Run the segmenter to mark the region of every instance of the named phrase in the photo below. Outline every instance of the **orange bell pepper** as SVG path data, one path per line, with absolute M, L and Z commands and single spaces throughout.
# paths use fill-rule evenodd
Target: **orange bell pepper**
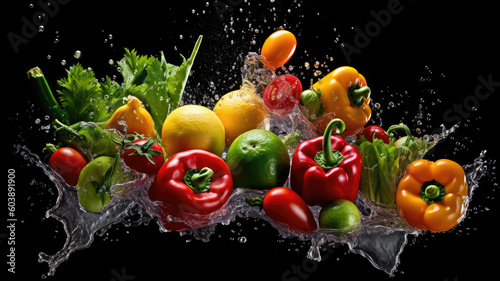
M 400 181 L 398 185 L 396 197 L 396 203 L 400 216 L 405 219 L 407 223 L 421 230 L 429 230 L 433 232 L 447 231 L 457 225 L 460 221 L 465 211 L 465 204 L 468 194 L 465 177 L 465 173 L 461 166 L 452 160 L 442 159 L 435 162 L 424 160 L 418 160 L 412 163 L 408 166 L 405 174 Z

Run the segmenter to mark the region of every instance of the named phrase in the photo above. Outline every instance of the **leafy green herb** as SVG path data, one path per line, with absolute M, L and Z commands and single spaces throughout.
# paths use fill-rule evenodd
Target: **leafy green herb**
M 385 204 L 395 204 L 395 198 L 397 186 L 400 180 L 404 174 L 408 165 L 417 160 L 422 158 L 425 154 L 436 142 L 428 142 L 422 139 L 416 139 L 412 138 L 408 146 L 404 145 L 408 137 L 404 137 L 395 142 L 393 137 L 388 145 L 381 140 L 375 138 L 372 143 L 363 136 L 355 142 L 355 144 L 363 158 L 363 168 L 359 187 L 365 196 L 373 201 Z
M 373 201 L 379 202 L 385 204 L 395 204 L 395 195 L 398 181 L 399 167 L 399 154 L 398 149 L 394 146 L 393 141 L 386 145 L 381 139 L 374 139 L 373 143 L 368 141 L 362 136 L 360 140 L 355 143 L 357 143 L 357 147 L 362 156 L 363 162 L 363 168 L 360 183 L 360 190 L 369 198 Z
M 62 90 L 57 90 L 62 107 L 66 112 L 70 123 L 74 123 L 80 121 L 92 121 L 99 122 L 109 118 L 109 113 L 104 106 L 107 101 L 103 99 L 101 86 L 96 79 L 93 71 L 85 69 L 79 63 L 72 66 L 72 67 L 68 74 L 67 78 L 63 78 L 57 81 L 62 88 Z
M 149 111 L 155 124 L 155 131 L 161 132 L 164 121 L 170 112 L 178 107 L 182 98 L 182 94 L 188 79 L 190 71 L 202 40 L 202 35 L 197 40 L 190 57 L 186 60 L 183 56 L 183 63 L 179 66 L 168 64 L 162 51 L 160 60 L 154 59 L 147 69 L 148 74 L 144 81 L 148 86 L 143 93 L 137 96 L 143 103 Z
M 111 157 L 116 155 L 118 147 L 114 141 L 114 139 L 118 137 L 111 132 L 104 130 L 95 123 L 89 123 L 82 121 L 69 126 L 56 119 L 54 125 L 58 138 L 65 140 L 66 143 L 71 143 L 73 147 L 79 147 L 88 153 L 90 158 L 93 158 L 97 156 L 109 156 Z
M 68 76 L 57 80 L 60 87 L 57 91 L 57 97 L 52 93 L 44 76 L 40 69 L 36 67 L 27 72 L 28 78 L 40 94 L 48 111 L 53 117 L 56 130 L 63 143 L 80 142 L 80 146 L 84 149 L 88 149 L 93 156 L 107 155 L 112 156 L 116 153 L 111 135 L 99 126 L 109 119 L 116 109 L 124 104 L 124 98 L 131 95 L 140 99 L 152 116 L 157 131 L 161 132 L 164 120 L 170 112 L 179 106 L 189 75 L 192 66 L 202 40 L 200 35 L 188 60 L 181 55 L 183 61 L 180 66 L 167 63 L 164 54 L 160 51 L 160 59 L 153 56 L 140 55 L 134 50 L 125 49 L 125 56 L 118 62 L 119 71 L 123 78 L 123 83 L 118 83 L 107 76 L 100 83 L 92 70 L 83 68 L 79 63 L 72 66 L 68 72 Z

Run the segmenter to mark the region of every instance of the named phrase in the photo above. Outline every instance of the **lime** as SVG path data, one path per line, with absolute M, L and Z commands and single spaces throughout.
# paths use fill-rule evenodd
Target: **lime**
M 348 200 L 342 199 L 333 202 L 323 207 L 320 212 L 319 219 L 319 224 L 321 228 L 327 228 L 329 229 L 344 230 L 338 233 L 343 234 L 350 232 L 355 229 L 359 226 L 361 220 L 359 211 L 355 204 Z
M 281 139 L 272 132 L 262 129 L 253 129 L 238 136 L 231 145 L 227 153 L 226 162 L 231 172 L 233 179 L 234 187 L 243 187 L 257 189 L 269 189 L 283 185 L 288 177 L 290 166 L 290 159 L 286 148 Z

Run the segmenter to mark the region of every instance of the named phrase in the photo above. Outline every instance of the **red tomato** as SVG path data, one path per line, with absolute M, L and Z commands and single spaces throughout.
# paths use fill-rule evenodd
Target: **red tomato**
M 66 181 L 67 184 L 74 186 L 77 184 L 80 173 L 83 168 L 87 165 L 87 161 L 85 159 L 80 153 L 73 149 L 68 147 L 62 147 L 53 153 L 49 160 L 49 166 Z
M 302 90 L 302 86 L 300 80 L 295 76 L 286 74 L 277 77 L 270 83 L 266 87 L 263 93 L 263 100 L 266 106 L 271 109 L 276 110 L 281 114 L 285 114 L 290 112 L 293 108 L 299 101 Z
M 150 138 L 148 139 L 140 139 L 135 141 L 131 144 L 125 146 L 125 150 L 122 157 L 126 165 L 132 169 L 136 171 L 150 175 L 156 174 L 156 172 L 160 169 L 164 162 L 164 156 L 161 148 L 157 142 Z
M 290 229 L 306 232 L 312 232 L 317 230 L 317 224 L 311 211 L 307 205 L 301 197 L 291 189 L 284 187 L 277 187 L 268 191 L 263 200 L 263 208 L 267 215 L 274 220 L 286 226 Z
M 362 130 L 360 134 L 358 134 L 357 139 L 360 139 L 362 135 L 370 142 L 373 142 L 373 136 L 377 139 L 381 139 L 385 144 L 389 144 L 390 142 L 390 138 L 386 133 L 384 129 L 378 126 L 374 125 L 366 127 Z
M 279 30 L 270 35 L 266 40 L 262 46 L 261 55 L 265 57 L 268 64 L 266 64 L 268 67 L 271 66 L 276 69 L 284 65 L 291 58 L 295 51 L 297 45 L 297 41 L 295 37 L 291 32 L 284 30 Z

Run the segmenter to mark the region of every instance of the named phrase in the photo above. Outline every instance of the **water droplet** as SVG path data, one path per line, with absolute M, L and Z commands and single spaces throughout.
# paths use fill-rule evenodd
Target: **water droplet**
M 47 59 L 51 59 L 51 55 L 47 55 Z
M 242 236 L 237 239 L 238 241 L 238 242 L 242 243 L 246 243 L 247 242 L 247 238 L 244 236 Z
M 41 119 L 39 118 L 38 118 L 35 120 L 35 124 L 40 124 L 41 123 Z
M 108 62 L 108 64 L 113 65 L 114 64 L 114 60 L 113 59 L 109 59 Z
M 81 57 L 81 51 L 77 50 L 76 52 L 75 50 L 74 57 L 78 59 Z
M 183 35 L 181 35 L 180 34 L 179 39 L 183 39 Z
M 66 60 L 63 59 L 61 62 L 61 65 L 64 65 L 62 66 L 66 65 L 67 61 L 66 63 Z
M 43 32 L 45 29 L 46 28 L 42 25 L 40 25 L 39 28 L 39 32 Z

